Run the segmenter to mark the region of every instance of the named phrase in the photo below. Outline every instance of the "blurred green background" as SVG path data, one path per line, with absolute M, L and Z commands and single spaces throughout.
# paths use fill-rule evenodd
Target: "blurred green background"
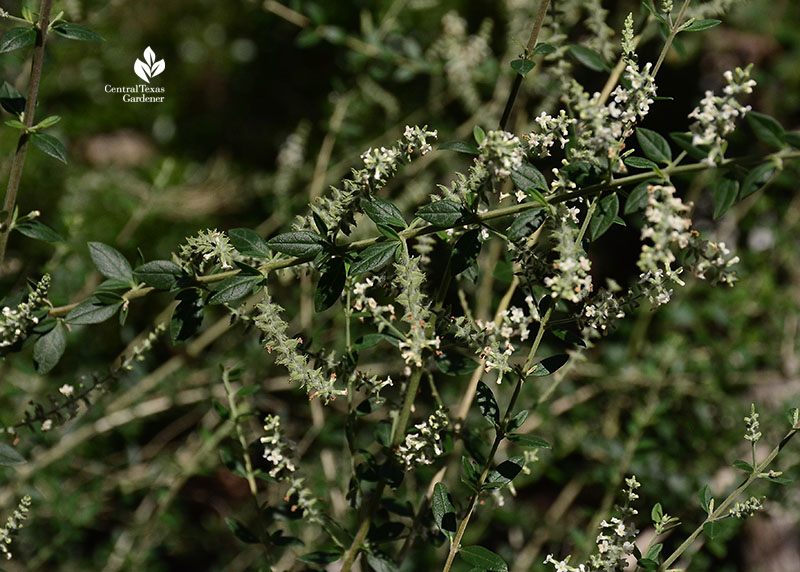
M 85 243 L 101 240 L 133 259 L 167 259 L 187 237 L 204 228 L 256 227 L 265 237 L 287 228 L 308 203 L 359 165 L 359 154 L 371 146 L 391 144 L 409 123 L 439 129 L 440 141 L 467 140 L 475 124 L 495 127 L 514 75 L 508 64 L 526 42 L 538 1 L 395 0 L 342 2 L 65 0 L 54 4 L 69 20 L 92 28 L 106 39 L 100 45 L 49 37 L 37 116 L 61 115 L 53 133 L 68 146 L 68 166 L 31 149 L 18 199 L 22 213 L 35 209 L 67 240 L 54 246 L 12 234 L 0 289 L 2 295 L 49 271 L 53 278 L 50 300 L 57 306 L 82 299 L 99 283 Z M 548 403 L 532 415 L 538 433 L 554 444 L 500 508 L 480 507 L 466 543 L 481 542 L 516 564 L 514 570 L 543 570 L 547 552 L 580 554 L 595 538 L 589 522 L 608 511 L 625 475 L 635 473 L 640 481 L 642 528 L 655 501 L 687 524 L 664 542 L 676 546 L 701 519 L 695 491 L 708 482 L 719 497 L 739 479 L 730 463 L 747 455 L 743 419 L 753 401 L 759 406 L 765 443 L 776 443 L 787 427 L 783 412 L 800 396 L 800 214 L 796 166 L 788 164 L 772 184 L 713 222 L 708 177 L 679 182 L 680 191 L 695 202 L 694 226 L 732 246 L 741 258 L 739 283 L 731 290 L 691 281 L 666 308 L 630 316 L 570 371 Z M 352 528 L 343 500 L 350 471 L 339 403 L 325 411 L 288 386 L 253 332 L 232 326 L 219 309 L 207 313 L 201 338 L 176 347 L 163 340 L 87 412 L 49 433 L 21 431 L 19 448 L 30 461 L 25 467 L 3 469 L 2 504 L 7 515 L 22 493 L 34 496 L 31 518 L 15 541 L 6 570 L 256 570 L 266 562 L 263 548 L 238 542 L 223 520 L 233 516 L 257 530 L 294 532 L 308 544 L 274 555 L 278 570 L 318 569 L 293 559 L 325 539 L 317 528 L 290 519 L 278 487 L 271 486 L 263 499 L 277 508 L 260 524 L 244 480 L 231 474 L 218 451 L 238 452 L 211 401 L 223 400 L 218 365 L 239 363 L 245 382 L 263 386 L 250 402 L 258 415 L 249 427 L 255 442 L 265 412 L 281 413 L 289 433 L 302 447 L 307 484 Z M 795 131 L 800 123 L 800 4 L 791 0 L 734 2 L 717 29 L 680 37 L 683 57 L 672 51 L 657 81 L 661 97 L 643 126 L 662 132 L 687 129 L 689 113 L 707 89 L 719 89 L 724 70 L 754 62 L 758 86 L 749 104 Z M 28 352 L 0 361 L 0 422 L 8 426 L 20 420 L 30 398 L 43 401 L 65 383 L 106 371 L 118 354 L 170 304 L 168 295 L 154 295 L 133 303 L 127 323 L 74 328 L 64 359 L 48 377 L 36 375 Z M 722 572 L 796 572 L 800 553 L 798 488 L 760 484 L 753 494 L 768 495 L 768 513 L 736 526 L 720 540 L 699 541 L 687 569 Z M 310 310 L 311 279 L 286 275 L 270 291 L 314 349 L 341 349 L 339 307 L 316 317 Z M 465 156 L 438 151 L 401 172 L 386 192 L 407 214 L 469 164 Z M 623 284 L 636 275 L 637 229 L 616 227 L 591 250 L 597 283 L 611 276 Z M 544 60 L 525 81 L 511 124 L 516 133 L 526 133 L 537 113 L 559 109 L 555 62 Z M 167 67 L 152 83 L 166 88 L 164 104 L 128 104 L 103 86 L 138 84 L 132 65 L 149 45 Z M 28 50 L 0 55 L 2 78 L 24 92 L 29 72 Z M 419 541 L 403 570 L 438 570 L 442 553 Z M 638 2 L 605 2 L 610 28 L 619 30 L 628 11 L 645 18 Z M 734 136 L 727 156 L 763 151 L 743 125 Z M 18 131 L 0 129 L 2 176 L 7 176 Z M 438 375 L 443 401 L 455 405 L 466 380 Z M 591 42 L 594 33 L 578 8 L 568 42 Z M 777 461 L 788 477 L 797 478 L 798 448 L 793 443 Z M 639 49 L 640 61 L 654 61 L 662 44 L 657 35 L 648 34 Z M 601 89 L 606 75 L 579 68 L 576 75 L 589 89 Z M 364 357 L 376 367 L 397 368 L 377 351 Z M 505 288 L 500 279 L 491 286 L 494 307 Z M 415 480 L 422 489 L 433 471 L 418 470 Z M 11 14 L 19 14 L 19 2 L 0 2 Z M 523 401 L 534 401 L 538 388 L 526 387 Z M 557 2 L 565 10 L 579 2 Z

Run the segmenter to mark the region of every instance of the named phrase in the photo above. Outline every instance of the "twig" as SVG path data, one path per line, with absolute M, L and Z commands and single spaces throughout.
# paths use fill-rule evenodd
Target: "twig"
M 30 137 L 28 131 L 33 125 L 34 117 L 43 65 L 45 43 L 49 24 L 49 18 L 52 0 L 42 0 L 39 20 L 36 27 L 36 37 L 31 66 L 30 80 L 22 122 L 27 129 L 21 131 L 11 168 L 10 175 L 3 206 L 9 221 L 15 208 L 27 150 L 28 142 Z M 0 267 L 2 267 L 11 228 L 11 224 L 5 223 L 0 232 Z

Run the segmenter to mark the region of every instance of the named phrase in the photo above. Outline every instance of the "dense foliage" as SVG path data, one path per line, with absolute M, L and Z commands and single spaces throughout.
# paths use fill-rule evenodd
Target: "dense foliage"
M 362 2 L 113 2 L 41 0 L 41 4 L 9 7 L 0 44 L 3 163 L 9 181 L 0 218 L 0 360 L 4 528 L 1 545 L 8 570 L 558 570 L 791 570 L 800 557 L 796 540 L 772 548 L 764 538 L 790 538 L 798 524 L 797 447 L 800 352 L 800 208 L 795 185 L 800 148 L 795 48 L 800 42 L 791 3 L 721 0 L 603 3 L 599 0 L 473 2 L 413 0 Z M 137 84 L 145 98 L 134 102 L 121 87 Z

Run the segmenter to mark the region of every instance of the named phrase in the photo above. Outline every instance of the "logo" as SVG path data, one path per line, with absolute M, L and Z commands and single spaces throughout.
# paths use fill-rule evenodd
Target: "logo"
M 165 68 L 165 63 L 163 59 L 156 62 L 156 56 L 153 50 L 148 46 L 144 52 L 144 56 L 146 63 L 137 58 L 134 67 L 135 74 L 149 84 L 150 83 L 150 79 L 162 73 Z
M 150 85 L 152 79 L 164 72 L 165 68 L 165 59 L 158 60 L 154 51 L 149 46 L 143 51 L 144 61 L 136 58 L 133 68 L 136 75 L 145 82 L 129 86 L 113 86 L 107 83 L 104 89 L 106 93 L 122 94 L 121 100 L 126 103 L 161 103 L 165 101 L 165 88 L 157 86 Z

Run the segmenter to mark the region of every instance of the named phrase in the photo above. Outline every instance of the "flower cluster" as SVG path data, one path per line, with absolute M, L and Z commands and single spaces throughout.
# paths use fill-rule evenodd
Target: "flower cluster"
M 505 178 L 522 165 L 524 155 L 520 143 L 520 139 L 511 133 L 501 130 L 490 130 L 485 136 L 479 147 L 480 153 L 479 159 L 488 169 L 491 174 L 499 178 Z
M 356 390 L 363 390 L 368 397 L 374 397 L 376 404 L 381 404 L 383 400 L 380 395 L 380 391 L 387 387 L 393 386 L 393 380 L 389 375 L 384 379 L 379 379 L 377 375 L 367 376 L 361 375 L 360 372 L 354 372 L 355 380 L 354 385 Z
M 9 549 L 14 532 L 23 526 L 22 521 L 26 520 L 28 511 L 31 504 L 31 497 L 26 495 L 20 501 L 17 508 L 12 515 L 7 520 L 6 524 L 0 532 L 0 550 L 9 561 L 13 557 Z
M 635 490 L 641 486 L 634 476 L 625 480 L 627 488 L 623 490 L 625 497 L 624 505 L 615 507 L 620 516 L 601 521 L 600 532 L 596 539 L 596 553 L 591 555 L 588 563 L 579 565 L 575 567 L 569 565 L 570 557 L 560 561 L 556 560 L 551 553 L 545 559 L 545 564 L 553 564 L 555 572 L 617 572 L 626 568 L 628 556 L 634 552 L 634 542 L 640 531 L 632 524 L 625 523 L 626 519 L 639 513 L 629 505 L 639 497 Z
M 754 445 L 759 441 L 762 435 L 759 429 L 760 428 L 759 415 L 756 411 L 754 404 L 751 404 L 751 410 L 750 415 L 744 418 L 746 425 L 746 433 L 744 438 L 749 441 Z
M 593 337 L 599 333 L 605 333 L 610 325 L 616 320 L 625 317 L 625 313 L 622 306 L 622 301 L 619 297 L 615 296 L 612 290 L 619 290 L 619 286 L 612 282 L 613 287 L 610 289 L 603 288 L 583 307 L 584 326 L 585 324 L 584 332 L 587 337 Z
M 484 363 L 484 371 L 498 371 L 497 384 L 501 383 L 503 374 L 512 370 L 509 360 L 517 348 L 511 343 L 512 338 L 517 338 L 521 341 L 527 340 L 530 335 L 530 325 L 540 319 L 539 313 L 533 298 L 529 295 L 525 300 L 528 312 L 521 308 L 513 306 L 499 314 L 498 321 L 473 320 L 465 316 L 461 316 L 453 320 L 453 333 L 457 339 L 467 340 Z
M 568 141 L 569 129 L 577 120 L 567 116 L 566 112 L 562 109 L 557 116 L 553 117 L 545 112 L 543 112 L 533 120 L 538 125 L 539 129 L 528 134 L 523 137 L 526 142 L 526 154 L 542 157 L 546 157 L 550 155 L 550 148 L 558 141 L 563 150 Z
M 410 257 L 406 256 L 402 263 L 395 263 L 396 277 L 401 290 L 396 299 L 404 308 L 402 320 L 408 323 L 409 327 L 405 340 L 399 343 L 399 348 L 406 364 L 421 367 L 423 354 L 426 348 L 433 348 L 438 351 L 440 340 L 438 336 L 428 339 L 427 324 L 431 317 L 428 300 L 422 291 L 422 286 L 425 276 L 420 269 L 420 257 Z
M 574 212 L 566 206 L 558 205 L 556 226 L 551 234 L 556 241 L 555 249 L 558 256 L 553 264 L 556 274 L 545 278 L 543 283 L 550 289 L 552 298 L 559 298 L 575 303 L 579 302 L 587 296 L 592 289 L 592 280 L 589 274 L 591 264 L 580 242 L 579 237 L 580 232 L 574 223 Z
M 310 400 L 318 396 L 327 403 L 340 395 L 346 394 L 346 390 L 340 390 L 335 387 L 336 375 L 332 374 L 326 377 L 323 373 L 321 368 L 311 368 L 308 363 L 308 357 L 297 349 L 300 340 L 287 337 L 285 332 L 288 327 L 287 323 L 279 317 L 283 310 L 280 306 L 272 303 L 269 295 L 265 293 L 265 301 L 257 306 L 258 314 L 254 321 L 255 326 L 264 332 L 267 351 L 277 353 L 276 362 L 286 367 L 291 381 L 297 382 L 308 392 Z
M 425 155 L 432 150 L 432 146 L 428 141 L 428 137 L 435 141 L 438 137 L 438 130 L 429 131 L 426 126 L 421 127 L 417 126 L 413 126 L 406 125 L 404 132 L 404 137 L 407 143 L 406 151 L 410 154 L 418 150 L 421 155 Z
M 26 300 L 15 307 L 4 306 L 0 312 L 0 355 L 2 355 L 2 348 L 10 347 L 26 339 L 31 328 L 39 323 L 39 319 L 35 314 L 46 304 L 45 300 L 50 283 L 50 277 L 46 273 L 28 295 Z
M 161 334 L 166 331 L 167 326 L 167 322 L 161 322 L 139 343 L 133 349 L 130 354 L 124 357 L 120 366 L 120 369 L 131 371 L 133 368 L 133 363 L 139 361 L 143 361 L 146 353 L 152 349 L 153 345 Z
M 737 278 L 735 271 L 731 268 L 739 262 L 739 257 L 733 254 L 724 242 L 707 241 L 694 236 L 692 244 L 692 250 L 696 260 L 691 266 L 694 275 L 699 278 L 707 280 L 713 285 L 723 283 L 732 286 Z
M 406 435 L 405 440 L 398 446 L 396 453 L 400 460 L 405 466 L 407 470 L 411 470 L 418 466 L 432 464 L 435 458 L 443 454 L 442 432 L 449 426 L 449 420 L 445 411 L 439 407 L 425 422 L 415 425 L 415 429 Z
M 458 95 L 467 110 L 472 111 L 478 108 L 481 103 L 481 97 L 475 84 L 474 77 L 476 69 L 491 56 L 491 51 L 489 45 L 491 26 L 491 21 L 485 20 L 477 35 L 467 35 L 467 21 L 453 11 L 449 11 L 442 18 L 443 33 L 430 49 L 429 57 L 443 59 L 445 72 L 454 93 Z
M 738 118 L 744 117 L 751 107 L 742 105 L 737 99 L 739 95 L 752 93 L 756 82 L 749 77 L 752 64 L 743 70 L 737 67 L 733 72 L 729 70 L 723 74 L 728 84 L 723 90 L 723 96 L 717 96 L 710 90 L 705 92 L 705 96 L 697 107 L 688 116 L 697 120 L 690 127 L 693 136 L 692 145 L 706 145 L 710 147 L 709 154 L 703 161 L 712 166 L 723 159 L 725 136 L 735 129 L 735 123 Z
M 293 476 L 289 476 L 289 480 L 290 486 L 285 497 L 286 501 L 292 500 L 293 502 L 291 509 L 294 512 L 298 510 L 302 511 L 303 519 L 307 522 L 321 522 L 325 515 L 319 499 L 313 495 L 312 491 L 308 488 L 303 486 L 305 479 Z
M 763 503 L 766 497 L 759 498 L 752 496 L 748 500 L 743 503 L 737 502 L 735 506 L 729 510 L 729 515 L 733 516 L 740 519 L 751 517 L 757 512 L 764 509 Z
M 618 85 L 611 94 L 610 103 L 602 105 L 600 93 L 594 93 L 590 98 L 577 82 L 572 82 L 567 96 L 575 113 L 580 120 L 575 124 L 579 142 L 572 158 L 596 163 L 599 157 L 608 159 L 612 165 L 616 163 L 623 148 L 625 139 L 632 135 L 634 125 L 647 115 L 656 93 L 656 87 L 649 62 L 641 70 L 630 62 L 625 69 L 625 76 L 630 88 Z
M 187 243 L 180 246 L 179 257 L 184 268 L 189 272 L 193 272 L 195 268 L 201 272 L 205 269 L 208 263 L 219 264 L 223 270 L 233 268 L 233 263 L 238 254 L 225 234 L 215 229 L 200 230 L 196 237 L 187 237 Z
M 653 243 L 643 245 L 637 266 L 645 273 L 650 272 L 655 273 L 659 270 L 663 269 L 669 274 L 675 258 L 670 246 L 676 244 L 681 248 L 686 248 L 694 236 L 690 229 L 692 221 L 684 215 L 691 209 L 691 204 L 684 204 L 680 198 L 674 196 L 675 188 L 671 186 L 651 185 L 648 189 L 648 201 L 645 214 L 648 223 L 642 228 L 641 239 L 649 240 Z
M 264 445 L 264 450 L 263 457 L 274 466 L 269 470 L 269 476 L 281 480 L 289 478 L 290 474 L 295 472 L 296 468 L 291 458 L 294 454 L 295 443 L 285 436 L 280 426 L 280 418 L 276 415 L 267 415 L 264 421 L 264 429 L 266 436 L 260 438 L 260 442 Z
M 371 148 L 360 155 L 364 165 L 364 169 L 360 172 L 362 177 L 376 181 L 385 181 L 397 170 L 399 152 L 393 148 L 379 147 L 381 148 Z
M 368 295 L 368 291 L 376 286 L 377 282 L 375 278 L 371 277 L 365 277 L 363 282 L 358 282 L 353 285 L 352 292 L 352 299 L 353 309 L 358 312 L 364 312 L 370 315 L 377 325 L 379 333 L 396 318 L 395 307 L 393 304 L 380 305 L 374 297 Z
M 298 230 L 316 227 L 315 214 L 328 230 L 329 235 L 335 237 L 340 231 L 348 235 L 355 224 L 355 215 L 360 211 L 361 201 L 381 189 L 397 171 L 400 166 L 410 162 L 414 153 L 426 154 L 432 148 L 427 139 L 436 140 L 437 131 L 430 131 L 426 127 L 406 126 L 403 137 L 391 147 L 370 148 L 362 154 L 363 168 L 353 171 L 351 178 L 343 179 L 341 188 L 331 187 L 329 195 L 317 198 L 310 206 L 312 212 L 296 221 L 294 226 Z
M 434 201 L 442 198 L 459 202 L 466 201 L 467 197 L 477 192 L 478 190 L 489 177 L 490 173 L 486 166 L 483 162 L 477 161 L 470 167 L 468 176 L 459 172 L 455 173 L 456 177 L 451 183 L 449 187 L 439 184 L 437 186 L 441 192 L 441 196 L 436 195 L 431 197 Z

